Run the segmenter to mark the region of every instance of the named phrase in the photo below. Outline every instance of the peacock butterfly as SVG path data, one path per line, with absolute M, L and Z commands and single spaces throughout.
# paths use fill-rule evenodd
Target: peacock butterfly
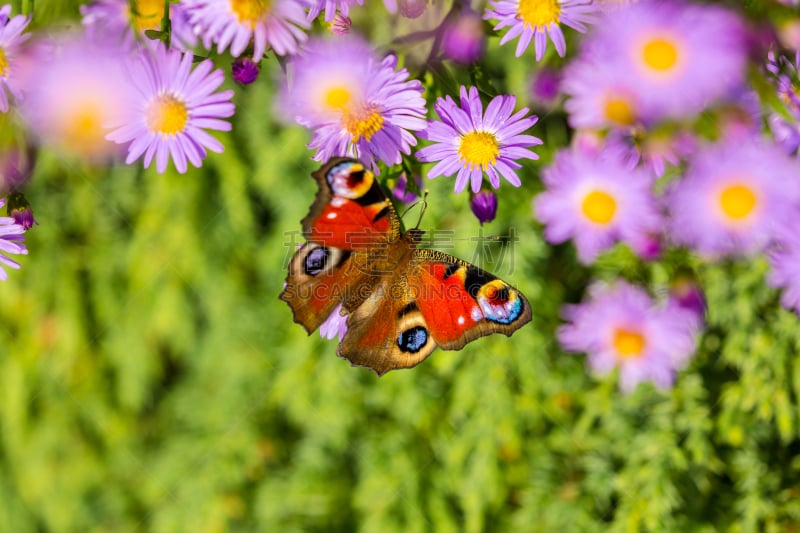
M 449 350 L 459 350 L 468 342 L 492 333 L 511 334 L 532 319 L 530 304 L 518 290 L 476 266 L 439 251 L 417 248 L 423 232 L 417 229 L 402 232 L 398 215 L 371 171 L 358 161 L 346 158 L 333 158 L 312 175 L 318 183 L 318 191 L 309 213 L 301 222 L 307 242 L 296 251 L 289 263 L 286 285 L 280 296 L 291 308 L 296 322 L 303 326 L 309 334 L 318 328 L 341 303 L 341 315 L 347 314 L 347 331 L 339 344 L 337 353 L 355 365 L 368 367 L 380 375 L 392 369 L 413 367 L 429 356 L 436 346 Z

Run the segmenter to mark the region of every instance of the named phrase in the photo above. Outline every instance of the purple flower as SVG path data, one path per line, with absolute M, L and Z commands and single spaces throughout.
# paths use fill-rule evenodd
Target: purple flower
M 423 14 L 427 7 L 428 0 L 397 0 L 397 2 L 401 16 L 411 19 L 415 19 L 419 17 Z
M 408 189 L 408 180 L 406 172 L 402 172 L 397 179 L 396 185 L 391 190 L 392 195 L 401 202 L 408 203 L 412 202 L 418 198 L 418 194 Z M 414 181 L 417 185 L 417 189 L 421 191 L 423 187 L 421 179 L 418 174 L 414 174 Z
M 784 307 L 800 314 L 800 238 L 795 231 L 782 231 L 776 244 L 769 252 L 769 259 L 771 270 L 768 276 L 768 284 L 773 287 L 783 289 L 781 296 L 781 302 Z
M 8 192 L 21 189 L 31 176 L 36 159 L 37 152 L 31 145 L 23 148 L 15 145 L 12 145 L 4 149 L 0 150 L 0 196 Z
M 490 222 L 495 219 L 498 207 L 498 202 L 496 194 L 492 191 L 486 190 L 482 190 L 473 195 L 470 204 L 471 209 L 473 213 L 479 221 L 481 225 L 486 222 Z
M 447 19 L 442 30 L 442 37 L 441 47 L 443 56 L 455 62 L 465 64 L 474 63 L 483 55 L 485 43 L 485 36 L 483 30 L 481 16 L 476 12 L 467 8 L 452 19 Z
M 24 237 L 25 229 L 14 221 L 12 217 L 0 217 L 0 280 L 7 281 L 7 274 L 2 266 L 15 269 L 20 269 L 20 264 L 6 256 L 7 254 L 26 255 L 28 252 L 24 244 Z M 5 199 L 0 199 L 0 209 L 5 205 Z
M 492 186 L 497 189 L 500 184 L 500 175 L 517 188 L 521 183 L 514 169 L 521 168 L 518 159 L 538 159 L 538 155 L 527 148 L 543 143 L 538 137 L 522 134 L 537 122 L 536 115 L 528 116 L 528 108 L 524 108 L 512 115 L 517 98 L 512 95 L 499 95 L 493 98 L 484 110 L 476 88 L 462 86 L 460 90 L 460 107 L 448 96 L 438 99 L 434 107 L 441 120 L 428 122 L 428 128 L 419 136 L 435 143 L 416 152 L 416 157 L 423 162 L 438 162 L 427 174 L 428 179 L 443 175 L 450 176 L 457 172 L 455 192 L 462 192 L 469 182 L 474 193 L 480 190 L 485 172 Z
M 639 107 L 634 114 L 646 122 L 667 118 L 691 117 L 717 100 L 727 96 L 742 85 L 746 64 L 747 41 L 743 22 L 736 14 L 718 6 L 681 2 L 655 2 L 647 1 L 632 4 L 626 8 L 607 12 L 583 42 L 581 67 L 595 70 L 609 68 L 615 72 L 621 92 L 630 91 L 634 105 Z M 604 79 L 602 85 L 607 87 L 609 80 Z
M 562 72 L 556 69 L 544 67 L 537 70 L 530 79 L 530 97 L 535 108 L 539 107 L 548 109 L 553 107 L 560 94 L 560 88 L 562 81 Z
M 670 284 L 667 305 L 686 310 L 693 314 L 697 321 L 698 328 L 702 326 L 704 321 L 704 317 L 707 307 L 706 301 L 704 293 L 695 276 L 690 274 L 682 274 L 675 278 Z
M 332 21 L 329 26 L 331 32 L 337 35 L 347 35 L 350 31 L 352 24 L 351 19 L 347 16 L 337 13 L 334 17 Z
M 376 169 L 376 159 L 390 165 L 401 163 L 401 153 L 408 154 L 417 142 L 411 131 L 424 129 L 426 108 L 421 82 L 410 79 L 407 69 L 396 70 L 398 57 L 390 55 L 380 61 L 366 42 L 354 36 L 346 36 L 333 39 L 312 41 L 302 55 L 295 57 L 290 67 L 290 82 L 284 89 L 277 105 L 297 122 L 313 131 L 308 147 L 316 150 L 314 160 L 323 161 L 335 156 L 351 156 L 360 158 Z
M 20 108 L 21 114 L 40 143 L 50 146 L 63 153 L 84 158 L 96 163 L 106 160 L 119 154 L 119 148 L 105 138 L 109 131 L 109 125 L 118 120 L 130 95 L 131 89 L 125 78 L 122 65 L 129 59 L 129 51 L 121 49 L 117 46 L 103 46 L 96 42 L 88 41 L 84 35 L 67 36 L 35 48 L 28 59 L 28 71 L 26 77 L 26 96 Z
M 12 192 L 8 198 L 7 214 L 13 219 L 15 223 L 21 225 L 25 231 L 31 228 L 34 224 L 38 225 L 38 222 L 34 219 L 33 211 L 29 203 L 22 193 L 16 192 Z
M 193 54 L 167 49 L 159 42 L 153 50 L 145 49 L 131 61 L 128 82 L 136 88 L 136 94 L 127 105 L 126 114 L 106 138 L 118 143 L 129 143 L 126 163 L 129 164 L 143 156 L 147 168 L 155 156 L 157 171 L 162 174 L 166 170 L 168 159 L 172 159 L 178 172 L 183 173 L 187 170 L 187 162 L 199 168 L 207 150 L 223 152 L 223 145 L 204 130 L 230 131 L 232 125 L 224 119 L 233 115 L 232 90 L 214 92 L 224 82 L 224 73 L 219 69 L 213 71 L 213 62 L 206 60 L 193 67 Z
M 319 331 L 320 337 L 331 340 L 338 337 L 339 340 L 343 339 L 347 331 L 347 324 L 348 314 L 341 314 L 342 307 L 341 304 L 334 309 L 325 321 L 320 326 Z
M 259 64 L 248 57 L 237 57 L 232 64 L 232 78 L 238 83 L 242 85 L 248 85 L 254 82 L 258 78 L 259 72 Z
M 541 60 L 546 50 L 548 35 L 560 57 L 566 54 L 566 43 L 560 25 L 568 26 L 580 32 L 586 32 L 585 23 L 594 22 L 593 14 L 597 9 L 590 0 L 490 0 L 484 16 L 485 19 L 495 19 L 500 20 L 493 30 L 510 27 L 501 40 L 500 46 L 519 36 L 516 52 L 517 57 L 521 56 L 533 39 L 537 61 Z
M 785 106 L 788 117 L 776 112 L 771 113 L 767 118 L 774 137 L 789 154 L 796 154 L 800 145 L 800 97 L 797 92 L 800 87 L 798 80 L 798 67 L 800 67 L 800 52 L 796 53 L 793 61 L 782 55 L 776 57 L 774 53 L 770 52 L 768 57 L 767 70 L 772 75 L 777 95 Z
M 254 42 L 253 61 L 260 61 L 268 45 L 278 55 L 295 54 L 300 46 L 307 38 L 305 32 L 310 26 L 303 1 L 295 0 L 275 0 L 268 2 L 261 0 L 245 0 L 241 1 L 221 0 L 180 0 L 190 16 L 191 23 L 201 27 L 204 44 L 209 49 L 212 43 L 216 43 L 218 54 L 229 48 L 231 55 L 237 57 L 243 53 L 253 38 Z
M 679 165 L 681 157 L 688 155 L 694 149 L 695 139 L 688 133 L 681 132 L 675 133 L 667 131 L 645 132 L 635 129 L 619 129 L 610 131 L 605 140 L 605 150 L 617 153 L 620 158 L 628 162 L 630 167 L 634 167 L 641 162 L 652 170 L 655 176 L 661 177 L 665 172 L 667 163 L 675 166 Z
M 563 73 L 562 90 L 568 97 L 564 107 L 568 113 L 570 125 L 575 128 L 628 128 L 641 120 L 643 97 L 637 93 L 630 80 L 630 74 L 626 72 L 615 62 L 610 64 L 592 59 L 579 59 L 569 64 Z
M 17 65 L 17 57 L 20 45 L 30 36 L 21 34 L 30 22 L 30 18 L 20 15 L 10 17 L 11 5 L 4 5 L 0 10 L 0 112 L 7 112 L 9 108 L 8 94 L 17 99 L 21 99 L 22 93 L 17 81 L 14 76 Z
M 627 242 L 636 252 L 647 251 L 654 235 L 660 231 L 662 221 L 655 204 L 652 191 L 653 178 L 649 172 L 639 168 L 632 168 L 608 152 L 592 152 L 574 149 L 558 151 L 551 165 L 543 171 L 542 177 L 546 190 L 534 199 L 534 211 L 538 219 L 545 224 L 545 238 L 552 243 L 561 243 L 570 239 L 574 241 L 580 261 L 586 264 L 593 262 L 600 252 L 613 246 L 616 241 Z
M 132 3 L 128 0 L 96 0 L 88 4 L 80 6 L 82 17 L 82 23 L 86 28 L 89 38 L 101 44 L 130 46 L 134 44 L 134 32 L 142 37 L 147 30 L 161 30 L 164 11 L 164 0 L 136 0 Z M 185 51 L 197 46 L 198 38 L 183 6 L 176 4 L 170 4 L 169 9 L 171 32 L 170 46 Z
M 334 21 L 337 12 L 347 19 L 350 7 L 354 4 L 363 5 L 364 0 L 313 0 L 308 15 L 309 20 L 313 20 L 324 10 L 325 13 L 324 18 L 325 22 L 329 22 Z
M 663 389 L 672 386 L 676 371 L 682 368 L 693 355 L 696 347 L 697 323 L 691 312 L 679 308 L 656 305 L 644 290 L 622 281 L 613 284 L 597 283 L 590 288 L 588 300 L 578 305 L 566 305 L 562 313 L 568 324 L 560 327 L 557 333 L 560 342 L 567 351 L 587 353 L 589 366 L 597 373 L 603 375 L 618 367 L 620 371 L 620 389 L 626 393 L 632 392 L 638 383 L 648 381 Z
M 706 256 L 756 253 L 764 248 L 783 224 L 796 218 L 797 203 L 800 198 L 800 165 L 774 145 L 757 138 L 747 139 L 736 137 L 697 150 L 689 162 L 685 177 L 675 184 L 666 198 L 670 214 L 669 228 L 673 241 L 691 247 Z

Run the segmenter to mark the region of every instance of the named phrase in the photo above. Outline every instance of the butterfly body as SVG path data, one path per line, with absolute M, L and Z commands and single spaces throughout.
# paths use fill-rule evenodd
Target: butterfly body
M 442 252 L 417 248 L 424 233 L 416 228 L 401 234 L 399 217 L 371 172 L 358 161 L 335 157 L 312 175 L 320 186 L 316 198 L 302 224 L 308 240 L 295 254 L 290 262 L 286 286 L 280 297 L 291 306 L 295 320 L 310 333 L 317 329 L 341 303 L 341 313 L 347 315 L 347 330 L 336 352 L 353 364 L 370 368 L 380 375 L 391 369 L 412 367 L 422 361 L 438 346 L 450 350 L 461 349 L 467 342 L 492 333 L 510 334 L 531 319 L 530 305 L 520 292 L 503 281 L 475 266 Z

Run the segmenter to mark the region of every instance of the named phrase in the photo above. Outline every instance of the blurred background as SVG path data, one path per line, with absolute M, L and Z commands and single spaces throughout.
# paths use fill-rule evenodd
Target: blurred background
M 619 394 L 615 379 L 588 376 L 583 355 L 564 354 L 555 339 L 561 305 L 579 301 L 590 279 L 619 276 L 664 288 L 670 277 L 669 263 L 644 263 L 620 246 L 589 269 L 578 264 L 571 246 L 546 246 L 529 201 L 540 188 L 538 162 L 523 167 L 521 189 L 501 188 L 498 220 L 481 227 L 470 211 L 467 195 L 453 195 L 451 178 L 426 181 L 429 206 L 420 228 L 453 232 L 451 253 L 494 272 L 520 289 L 533 305 L 533 321 L 513 335 L 482 338 L 458 352 L 438 351 L 415 369 L 391 372 L 381 378 L 336 356 L 336 343 L 305 333 L 278 298 L 301 225 L 316 192 L 306 129 L 277 122 L 272 104 L 281 65 L 269 57 L 257 82 L 243 89 L 229 81 L 237 108 L 231 133 L 215 135 L 226 147 L 184 175 L 119 164 L 100 169 L 43 148 L 25 192 L 39 224 L 25 235 L 29 253 L 0 289 L 0 531 L 410 531 L 795 531 L 800 520 L 799 331 L 796 315 L 779 308 L 777 292 L 764 286 L 765 260 L 695 265 L 709 301 L 708 328 L 696 357 L 668 392 L 643 384 L 631 395 Z M 497 81 L 525 106 L 532 65 L 499 50 L 493 37 L 486 62 L 504 74 Z M 533 133 L 546 141 L 537 151 L 545 164 L 568 136 L 563 114 L 543 110 Z M 78 1 L 36 1 L 33 31 L 54 24 L 78 24 Z M 376 37 L 393 24 L 378 1 L 359 16 L 374 17 Z M 508 236 L 513 230 L 518 241 L 474 241 L 482 235 Z M 411 210 L 404 223 L 413 227 L 419 212 Z M 230 59 L 220 58 L 218 66 L 229 72 Z

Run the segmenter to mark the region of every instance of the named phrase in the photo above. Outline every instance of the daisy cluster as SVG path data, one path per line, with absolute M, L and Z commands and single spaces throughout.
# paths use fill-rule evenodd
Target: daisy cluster
M 33 13 L 11 15 L 11 6 L 0 7 L 0 112 L 18 134 L 2 144 L 2 197 L 8 216 L 0 218 L 0 263 L 17 269 L 9 254 L 25 254 L 24 233 L 37 221 L 21 191 L 31 173 L 36 150 L 46 149 L 96 165 L 119 162 L 184 173 L 225 148 L 225 133 L 235 125 L 234 93 L 257 81 L 276 85 L 274 102 L 265 102 L 262 111 L 308 129 L 310 157 L 317 162 L 336 156 L 357 156 L 381 176 L 399 202 L 413 202 L 424 178 L 453 177 L 454 192 L 469 195 L 470 207 L 480 223 L 492 222 L 498 212 L 498 188 L 541 191 L 532 199 L 533 214 L 550 244 L 570 243 L 578 261 L 589 268 L 605 253 L 624 245 L 643 261 L 659 261 L 670 248 L 684 248 L 706 262 L 767 256 L 772 268 L 767 282 L 781 291 L 783 305 L 800 313 L 800 239 L 791 228 L 800 213 L 800 79 L 800 33 L 766 20 L 751 20 L 730 4 L 684 0 L 506 0 L 431 2 L 424 0 L 389 0 L 369 8 L 412 30 L 386 39 L 371 30 L 364 0 L 89 0 L 79 9 L 79 32 L 26 32 Z M 704 301 L 700 285 L 692 279 L 675 279 L 668 297 L 658 299 L 623 279 L 593 284 L 584 303 L 565 307 L 559 338 L 565 350 L 588 353 L 589 366 L 601 373 L 619 368 L 621 388 L 628 391 L 643 380 L 667 388 L 691 358 L 703 327 Z M 513 91 L 492 61 L 516 61 L 529 77 L 529 92 Z M 526 104 L 546 111 L 548 122 L 569 134 L 549 136 Z M 345 325 L 336 311 L 321 332 L 327 336 L 343 335 Z M 800 29 L 800 14 L 786 4 L 781 15 Z M 422 59 L 411 54 L 409 44 L 425 45 Z M 271 61 L 277 79 L 258 76 Z

